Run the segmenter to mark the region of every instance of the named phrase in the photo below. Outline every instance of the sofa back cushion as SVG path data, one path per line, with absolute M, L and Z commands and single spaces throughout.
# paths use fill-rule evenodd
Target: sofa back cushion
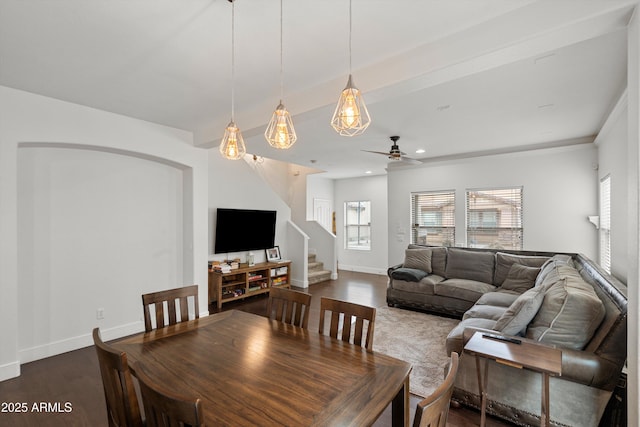
M 495 262 L 495 256 L 493 252 L 472 251 L 454 248 L 448 248 L 447 255 L 445 277 L 450 278 L 456 278 L 472 280 L 492 284 L 493 282 Z
M 572 349 L 581 350 L 589 341 L 604 318 L 605 309 L 603 304 L 590 283 L 585 282 L 575 268 L 565 263 L 554 263 L 554 271 L 550 272 L 540 286 L 544 293 L 544 299 L 539 310 L 527 328 L 526 337 L 542 342 Z
M 495 286 L 501 286 L 506 278 L 512 265 L 517 264 L 532 267 L 541 267 L 550 258 L 545 256 L 524 256 L 501 252 L 496 252 L 496 262 L 494 282 Z
M 447 260 L 447 247 L 439 247 L 431 246 L 427 249 L 431 250 L 431 261 L 432 273 L 440 276 L 445 277 L 446 264 Z M 408 247 L 408 249 L 424 249 L 428 247 L 425 246 L 411 244 Z
M 405 249 L 405 257 L 403 265 L 404 268 L 421 270 L 427 273 L 432 273 L 431 258 L 431 249 L 425 248 L 421 248 L 419 249 Z
M 502 283 L 500 290 L 513 291 L 521 294 L 534 287 L 535 280 L 540 271 L 540 268 L 526 266 L 515 263 L 512 265 L 506 278 Z

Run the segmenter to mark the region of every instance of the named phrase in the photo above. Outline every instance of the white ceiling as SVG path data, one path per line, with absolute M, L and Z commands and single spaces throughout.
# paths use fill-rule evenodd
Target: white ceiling
M 271 149 L 262 135 L 280 96 L 279 2 L 275 0 L 235 0 L 235 122 L 241 128 L 249 153 L 327 171 L 326 177 L 340 178 L 384 173 L 390 159 L 360 150 L 388 151 L 391 135 L 400 135 L 399 147 L 412 157 L 429 160 L 591 141 L 626 86 L 626 24 L 637 1 L 557 0 L 553 1 L 475 0 L 353 0 L 352 74 L 369 107 L 373 123 L 362 137 L 339 137 L 328 124 L 348 74 L 348 2 L 344 0 L 284 0 L 284 103 L 293 115 L 299 142 L 287 151 Z M 231 4 L 225 0 L 0 0 L 0 85 L 35 93 L 194 132 L 196 146 L 216 147 L 231 116 Z M 414 154 L 419 147 L 427 152 Z

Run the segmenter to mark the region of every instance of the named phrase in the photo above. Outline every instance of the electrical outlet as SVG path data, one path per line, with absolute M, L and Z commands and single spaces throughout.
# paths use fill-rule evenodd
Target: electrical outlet
M 104 319 L 104 308 L 98 308 L 96 312 L 96 317 L 99 321 L 100 320 Z

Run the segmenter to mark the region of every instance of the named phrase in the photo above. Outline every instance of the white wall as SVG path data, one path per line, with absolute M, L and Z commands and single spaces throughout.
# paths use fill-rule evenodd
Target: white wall
M 387 176 L 380 175 L 370 177 L 335 180 L 335 201 L 337 234 L 338 264 L 338 269 L 385 275 L 388 267 L 388 241 L 389 235 L 388 226 L 389 222 L 388 213 L 392 208 L 388 208 L 387 191 Z M 344 203 L 348 201 L 367 201 L 371 201 L 372 216 L 371 221 L 371 251 L 345 249 L 344 238 Z
M 333 207 L 334 195 L 334 189 L 335 181 L 332 179 L 325 178 L 320 174 L 307 175 L 306 213 L 306 220 L 314 220 L 314 199 L 328 200 L 331 204 L 332 212 L 336 211 L 335 205 Z
M 628 116 L 627 97 L 625 93 L 603 127 L 596 140 L 599 166 L 598 170 L 599 180 L 609 175 L 611 180 L 611 274 L 627 284 L 628 220 L 628 170 L 627 166 Z M 599 261 L 597 257 L 593 259 Z
M 456 190 L 456 244 L 465 244 L 465 190 L 471 188 L 481 188 L 523 186 L 524 250 L 580 252 L 593 259 L 597 256 L 597 229 L 587 221 L 587 216 L 597 214 L 597 172 L 594 168 L 597 162 L 597 152 L 594 144 L 567 147 L 425 164 L 419 167 L 388 171 L 389 232 L 389 265 L 402 262 L 405 250 L 410 241 L 410 192 L 437 190 Z
M 291 218 L 291 209 L 280 196 L 251 164 L 252 160 L 248 162 L 240 160 L 232 161 L 222 157 L 216 147 L 208 151 L 209 170 L 209 222 L 211 231 L 208 235 L 209 243 L 209 260 L 223 260 L 228 256 L 232 258 L 239 257 L 243 262 L 249 252 L 224 254 L 213 254 L 216 208 L 272 210 L 277 211 L 275 245 L 280 246 L 281 254 L 284 259 L 288 259 L 287 234 L 287 223 Z M 253 251 L 256 262 L 266 262 L 266 254 L 262 251 Z
M 100 325 L 105 340 L 143 329 L 140 294 L 151 290 L 166 289 L 188 283 L 206 284 L 207 228 L 207 159 L 204 151 L 193 147 L 190 133 L 4 87 L 0 87 L 0 289 L 0 380 L 19 375 L 19 363 L 92 344 L 91 329 Z M 104 308 L 104 320 L 96 320 L 96 308 Z M 206 301 L 206 286 L 200 286 L 201 301 Z

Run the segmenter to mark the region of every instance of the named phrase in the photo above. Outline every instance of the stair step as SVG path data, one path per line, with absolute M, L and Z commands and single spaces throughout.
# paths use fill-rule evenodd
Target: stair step
M 316 254 L 309 254 L 308 257 L 308 261 L 309 263 L 316 262 Z
M 331 280 L 331 271 L 327 270 L 323 270 L 319 271 L 309 272 L 308 277 L 309 285 L 330 280 Z
M 324 269 L 324 264 L 321 262 L 309 262 L 308 265 L 308 269 L 309 273 L 316 271 L 323 271 Z

